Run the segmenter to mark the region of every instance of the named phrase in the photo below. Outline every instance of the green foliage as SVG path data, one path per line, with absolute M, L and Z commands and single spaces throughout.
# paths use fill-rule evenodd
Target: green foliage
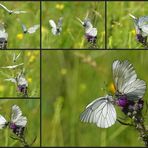
M 90 102 L 99 97 L 106 95 L 109 91 L 110 85 L 113 82 L 112 77 L 112 65 L 113 61 L 117 59 L 122 60 L 129 60 L 133 65 L 136 71 L 139 78 L 144 80 L 148 82 L 147 72 L 146 70 L 148 67 L 148 51 L 144 50 L 136 51 L 133 50 L 129 51 L 128 50 L 118 51 L 113 50 L 107 51 L 108 50 L 92 51 L 86 50 L 80 51 L 76 50 L 76 51 L 52 51 L 43 51 L 42 54 L 42 68 L 43 77 L 42 82 L 43 86 L 42 99 L 42 122 L 43 120 L 42 129 L 44 136 L 42 140 L 44 146 L 142 146 L 143 144 L 139 138 L 138 140 L 138 132 L 134 128 L 125 126 L 117 122 L 111 127 L 107 129 L 102 129 L 93 124 L 81 123 L 79 118 L 81 113 Z M 124 116 L 119 107 L 116 107 L 117 112 L 118 116 L 123 117 Z M 145 102 L 148 96 L 146 90 L 146 94 L 144 97 Z M 148 120 L 146 115 L 145 122 L 147 123 Z
M 14 70 L 15 69 L 4 69 L 0 68 L 0 97 L 16 97 L 21 95 L 19 94 L 18 93 L 17 88 L 15 84 L 9 81 L 5 81 L 4 79 L 15 77 L 16 77 L 16 72 L 20 71 L 20 69 L 25 68 L 25 78 L 27 79 L 28 83 L 28 92 L 29 97 L 39 97 L 40 95 L 40 52 L 35 50 L 29 51 L 30 50 L 17 51 L 19 50 L 13 51 L 12 50 L 10 51 L 7 50 L 3 51 L 1 49 L 0 54 L 0 67 L 19 64 L 22 63 L 24 63 L 24 65 L 19 67 Z M 13 60 L 13 56 L 14 52 L 17 56 L 20 52 L 22 52 L 18 60 L 14 64 Z
M 8 43 L 7 48 L 39 48 L 40 46 L 40 29 L 39 29 L 33 34 L 23 34 L 22 27 L 20 23 L 21 22 L 26 25 L 27 28 L 31 27 L 36 24 L 40 24 L 40 2 L 21 2 L 15 1 L 15 4 L 14 2 L 10 2 L 6 1 L 8 2 L 0 2 L 9 9 L 12 10 L 21 10 L 26 11 L 29 13 L 19 14 L 11 14 L 11 15 L 2 8 L 0 6 L 0 13 L 1 15 L 0 22 L 5 24 L 6 32 L 8 32 Z
M 105 36 L 105 22 L 104 17 L 105 19 L 104 13 L 105 9 L 104 8 L 104 2 L 76 2 L 72 1 L 74 2 L 42 2 L 42 47 L 45 48 L 88 48 L 89 46 L 85 38 L 84 34 L 85 32 L 83 27 L 80 23 L 75 17 L 79 17 L 82 21 L 84 19 L 87 13 L 89 13 L 88 17 L 91 19 L 93 25 L 97 28 L 98 32 L 97 47 L 100 48 L 104 48 Z M 49 24 L 49 20 L 52 19 L 57 23 L 59 18 L 62 16 L 63 18 L 63 28 L 60 36 L 54 36 L 51 32 L 51 28 Z
M 119 1 L 121 2 L 107 2 L 107 30 L 108 48 L 116 49 L 114 48 L 123 48 L 121 49 L 127 48 L 131 48 L 129 49 L 135 48 L 137 49 L 141 48 L 145 49 L 144 48 L 141 44 L 142 43 L 138 43 L 136 39 L 135 28 L 133 20 L 129 15 L 129 12 L 138 18 L 142 16 L 146 16 L 148 13 L 148 9 L 147 2 L 141 1 L 133 2 L 129 1 L 127 2 L 123 2 Z
M 25 116 L 26 116 L 28 120 L 27 124 L 26 137 L 25 137 L 27 141 L 29 144 L 32 143 L 33 140 L 36 136 L 37 138 L 35 142 L 32 146 L 40 146 L 40 101 L 38 100 L 33 99 L 27 100 L 29 99 L 18 100 L 12 99 L 14 100 L 4 99 L 6 100 L 2 99 L 0 105 L 0 114 L 5 117 L 7 121 L 10 121 L 11 113 L 11 106 L 15 104 L 19 106 L 22 111 L 24 117 Z M 13 146 L 14 147 L 23 146 L 19 141 L 15 140 L 14 140 L 9 136 L 14 136 L 12 132 L 12 131 L 7 128 L 0 130 L 0 146 L 4 146 L 9 147 Z

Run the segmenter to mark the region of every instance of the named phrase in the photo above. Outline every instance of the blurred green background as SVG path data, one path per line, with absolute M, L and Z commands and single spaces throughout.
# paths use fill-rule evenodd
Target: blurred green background
M 17 100 L 13 99 L 8 99 L 2 100 L 1 98 L 0 103 L 0 114 L 8 121 L 10 121 L 11 111 L 11 107 L 15 104 L 19 106 L 22 112 L 22 115 L 27 117 L 27 126 L 26 136 L 26 140 L 29 144 L 32 143 L 33 139 L 37 136 L 37 138 L 35 142 L 32 146 L 40 146 L 40 100 L 30 99 Z M 5 129 L 1 129 L 0 132 L 0 146 L 12 147 L 16 146 L 14 147 L 22 146 L 22 144 L 16 140 L 14 140 L 11 138 L 9 137 L 13 135 L 11 130 L 8 130 L 7 128 Z
M 40 97 L 40 51 L 38 50 L 30 50 L 32 51 L 26 50 L 1 50 L 0 53 L 0 67 L 19 64 L 22 63 L 24 63 L 25 64 L 19 67 L 15 69 L 17 70 L 4 69 L 0 68 L 0 97 L 16 97 L 19 95 L 16 87 L 14 83 L 7 81 L 3 80 L 5 79 L 13 77 L 15 77 L 17 73 L 18 72 L 25 68 L 25 78 L 27 79 L 28 83 L 28 96 L 31 97 Z M 18 60 L 14 63 L 13 60 L 13 56 L 14 52 L 17 56 L 20 53 L 21 51 L 21 54 Z
M 138 133 L 134 128 L 122 125 L 117 122 L 111 127 L 107 129 L 102 129 L 93 124 L 82 123 L 79 118 L 81 113 L 83 112 L 85 108 L 90 102 L 99 97 L 106 95 L 111 90 L 112 78 L 112 64 L 114 60 L 129 60 L 133 65 L 135 69 L 139 79 L 145 80 L 147 84 L 148 82 L 147 72 L 148 66 L 148 51 L 144 50 L 104 50 L 92 50 L 94 51 L 86 50 L 81 51 L 77 50 L 73 51 L 72 50 L 66 51 L 42 51 L 42 84 L 43 88 L 42 97 L 42 132 L 43 137 L 42 138 L 43 146 L 143 146 Z M 119 107 L 116 107 L 118 117 L 124 117 L 124 116 Z M 145 101 L 148 98 L 147 89 L 144 98 Z M 145 117 L 146 125 L 148 122 L 147 117 Z
M 8 2 L 9 1 L 3 2 L 1 1 L 0 3 L 7 7 L 8 9 L 13 10 L 19 10 L 28 11 L 28 13 L 20 14 L 13 14 L 9 15 L 7 11 L 0 7 L 0 12 L 1 16 L 0 21 L 2 24 L 4 21 L 6 32 L 8 32 L 8 43 L 7 48 L 39 48 L 40 46 L 40 29 L 38 29 L 35 33 L 31 34 L 23 34 L 22 27 L 18 19 L 24 24 L 25 24 L 27 28 L 34 26 L 32 25 L 40 24 L 40 2 L 33 2 L 29 1 L 23 2 L 16 1 Z
M 133 20 L 129 15 L 129 13 L 133 14 L 134 16 L 138 18 L 144 16 L 146 16 L 148 13 L 148 2 L 144 1 L 129 1 L 117 2 L 113 1 L 115 2 L 107 2 L 107 30 L 108 44 L 108 48 L 130 48 L 128 49 L 137 48 L 145 48 L 141 45 L 142 44 L 137 42 L 136 37 L 135 29 Z
M 84 34 L 85 32 L 83 27 L 80 23 L 75 17 L 79 17 L 82 21 L 84 19 L 87 13 L 89 13 L 88 17 L 89 17 L 94 27 L 96 27 L 98 31 L 97 47 L 99 48 L 103 48 L 106 46 L 104 45 L 105 35 L 105 7 L 104 2 L 77 2 L 71 1 L 73 2 L 42 2 L 42 47 L 45 48 L 89 48 L 89 46 L 85 38 Z M 49 24 L 49 20 L 52 19 L 57 23 L 59 18 L 62 16 L 63 18 L 63 26 L 61 34 L 58 36 L 54 36 L 51 31 L 51 27 Z

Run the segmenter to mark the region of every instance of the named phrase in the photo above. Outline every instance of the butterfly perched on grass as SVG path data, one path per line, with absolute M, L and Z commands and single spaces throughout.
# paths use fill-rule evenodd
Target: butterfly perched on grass
M 145 93 L 146 88 L 146 84 L 145 81 L 138 79 L 135 71 L 132 64 L 129 63 L 129 61 L 121 61 L 118 60 L 114 61 L 112 66 L 113 76 L 114 85 L 115 89 L 115 93 L 112 97 L 112 95 L 107 95 L 103 97 L 100 97 L 93 101 L 89 104 L 86 107 L 86 108 L 80 117 L 81 121 L 85 122 L 94 123 L 99 127 L 103 128 L 107 128 L 111 126 L 116 122 L 117 118 L 116 111 L 114 105 L 120 106 L 125 114 L 131 113 L 131 114 L 135 111 L 137 112 L 142 110 L 143 104 L 141 99 L 142 99 Z
M 57 24 L 51 19 L 50 18 L 49 23 L 52 29 L 51 30 L 52 34 L 55 35 L 60 35 L 60 34 L 62 30 L 62 25 L 63 17 L 60 17 Z

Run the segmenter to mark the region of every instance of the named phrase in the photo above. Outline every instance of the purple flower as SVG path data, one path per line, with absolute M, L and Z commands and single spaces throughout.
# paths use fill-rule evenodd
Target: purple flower
M 128 101 L 126 96 L 122 96 L 116 101 L 117 105 L 119 105 L 121 107 L 125 107 L 127 105 Z
M 85 36 L 88 42 L 95 44 L 96 42 L 97 36 L 92 36 L 88 34 L 85 34 Z

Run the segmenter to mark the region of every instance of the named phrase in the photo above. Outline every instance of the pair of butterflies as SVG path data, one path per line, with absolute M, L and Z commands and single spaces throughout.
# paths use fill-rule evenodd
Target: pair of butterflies
M 85 17 L 84 21 L 82 21 L 78 18 L 77 18 L 84 27 L 85 29 L 85 33 L 87 37 L 91 38 L 95 38 L 97 35 L 97 29 L 93 27 L 92 23 L 91 23 L 90 19 L 86 18 Z M 62 30 L 62 23 L 63 17 L 60 17 L 57 24 L 52 20 L 49 20 L 49 23 L 52 28 L 51 31 L 53 35 L 60 35 L 60 34 Z
M 128 61 L 124 61 L 122 62 L 118 60 L 116 60 L 115 62 L 114 60 L 112 67 L 114 84 L 116 92 L 115 93 L 115 97 L 108 95 L 98 98 L 89 104 L 87 106 L 83 113 L 82 113 L 80 117 L 81 121 L 85 122 L 94 123 L 99 127 L 103 128 L 107 128 L 111 126 L 115 123 L 117 118 L 116 111 L 114 105 L 117 105 L 122 107 L 122 103 L 121 105 L 117 103 L 120 99 L 121 98 L 124 96 L 130 101 L 136 101 L 140 99 L 144 96 L 146 88 L 146 84 L 145 81 L 138 79 L 135 71 L 132 64 L 131 65 Z
M 22 112 L 19 106 L 15 105 L 13 105 L 11 111 L 11 116 L 10 121 L 7 121 L 1 114 L 0 117 L 0 129 L 2 129 L 8 126 L 9 126 L 9 127 L 16 135 L 21 136 L 23 134 L 24 130 L 24 129 L 26 126 L 27 122 L 27 118 L 24 116 L 22 116 Z
M 144 16 L 139 18 L 136 17 L 131 14 L 128 14 L 134 19 L 134 23 L 137 36 L 137 40 L 143 44 L 146 45 L 147 43 L 148 29 L 148 16 Z
M 23 33 L 27 33 L 32 34 L 36 32 L 36 30 L 41 26 L 39 24 L 35 25 L 32 26 L 27 28 L 25 24 L 21 24 L 23 32 Z M 8 9 L 8 8 L 0 3 L 0 7 L 1 7 L 10 14 L 16 14 L 27 13 L 27 11 L 13 10 Z M 8 36 L 8 34 L 8 33 L 5 33 L 6 35 L 4 35 L 5 29 L 4 28 L 3 26 L 2 30 L 0 27 L 0 36 L 1 36 L 7 40 Z

